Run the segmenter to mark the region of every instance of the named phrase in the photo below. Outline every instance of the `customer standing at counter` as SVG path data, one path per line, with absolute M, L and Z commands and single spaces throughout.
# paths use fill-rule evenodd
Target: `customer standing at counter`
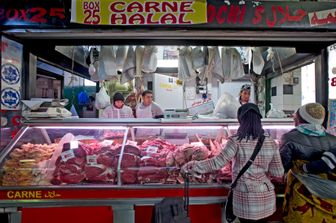
M 241 88 L 239 95 L 239 102 L 242 106 L 243 105 L 247 103 L 249 103 L 250 99 L 251 89 L 251 85 L 247 84 L 244 84 Z
M 104 118 L 120 119 L 123 118 L 134 118 L 132 110 L 130 107 L 125 105 L 124 102 L 124 97 L 120 92 L 116 92 L 113 97 L 113 104 L 106 108 L 105 109 L 102 116 Z
M 248 103 L 238 108 L 238 120 L 240 125 L 237 134 L 229 139 L 226 145 L 218 155 L 210 159 L 202 161 L 191 161 L 182 167 L 182 172 L 195 175 L 207 173 L 222 169 L 229 161 L 233 159 L 232 174 L 232 179 L 235 179 L 242 168 L 250 160 L 260 136 L 265 135 L 264 141 L 260 150 L 251 166 L 247 170 L 238 181 L 237 185 L 233 190 L 233 212 L 239 219 L 241 223 L 248 222 L 267 222 L 266 218 L 273 214 L 276 210 L 276 199 L 274 187 L 269 178 L 271 176 L 277 178 L 282 178 L 284 172 L 278 148 L 272 138 L 264 132 L 261 122 L 261 115 L 259 109 L 255 104 Z
M 162 109 L 157 103 L 153 102 L 153 92 L 149 90 L 147 90 L 142 93 L 142 100 L 143 102 L 137 105 L 136 110 L 136 117 L 139 118 L 163 118 L 163 111 Z
M 335 151 L 336 145 L 336 137 L 328 134 L 322 125 L 325 118 L 325 110 L 323 106 L 317 103 L 309 103 L 299 108 L 294 117 L 294 120 L 296 128 L 282 136 L 280 147 L 280 151 L 285 170 L 288 174 L 286 191 L 284 205 L 284 222 L 336 222 L 336 200 L 335 189 L 329 188 L 336 188 L 336 174 L 328 171 L 335 169 L 336 163 Z M 318 176 L 308 175 L 303 172 L 311 172 L 317 174 L 325 170 L 327 174 L 319 174 Z M 331 168 L 325 168 L 324 162 Z M 320 171 L 315 169 L 320 168 Z

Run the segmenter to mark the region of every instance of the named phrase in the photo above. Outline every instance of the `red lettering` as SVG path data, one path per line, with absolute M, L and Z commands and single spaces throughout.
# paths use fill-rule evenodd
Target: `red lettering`
M 29 19 L 27 17 L 27 13 L 29 13 L 29 9 L 25 10 L 24 9 L 20 9 L 20 14 L 21 14 L 18 18 L 18 20 L 22 20 L 26 21 Z
M 224 23 L 225 22 L 224 13 L 226 13 L 228 8 L 226 5 L 224 5 L 220 7 L 217 13 L 216 18 L 217 21 L 220 25 Z
M 246 9 L 246 5 L 243 5 L 241 10 L 240 13 L 239 22 L 241 25 L 244 21 L 245 16 L 247 8 Z
M 176 24 L 177 22 L 177 20 L 174 14 L 169 13 L 164 15 L 163 15 L 160 20 L 160 24 Z
M 30 10 L 31 14 L 38 13 L 36 14 L 31 18 L 31 22 L 42 23 L 46 23 L 47 21 L 44 17 L 46 14 L 47 16 L 47 10 L 43 8 L 33 8 Z
M 288 13 L 288 9 L 287 7 L 287 12 L 285 12 L 284 8 L 282 6 L 278 6 L 278 10 L 282 15 L 283 18 L 280 20 L 279 20 L 278 24 L 280 25 L 286 22 L 288 19 L 289 14 Z
M 266 23 L 269 28 L 270 27 L 274 27 L 277 21 L 277 10 L 275 6 L 272 6 L 273 19 L 271 22 L 267 16 Z
M 159 12 L 161 11 L 159 5 L 160 7 L 160 3 L 158 2 L 147 2 L 145 5 L 145 11 L 147 12 L 151 12 L 153 9 L 153 12 Z
M 145 19 L 143 15 L 139 14 L 136 14 L 132 15 L 129 19 L 129 24 L 145 24 Z
M 336 77 L 333 77 L 331 80 L 331 85 L 332 87 L 336 87 Z
M 127 18 L 125 14 L 112 14 L 111 17 L 111 24 L 127 24 Z
M 240 7 L 238 6 L 231 5 L 229 9 L 229 11 L 227 19 L 227 23 L 232 24 L 230 23 L 236 24 L 238 19 L 238 16 L 240 12 Z
M 216 7 L 212 5 L 208 5 L 207 10 L 207 19 L 208 23 L 212 23 L 213 22 L 215 17 L 216 17 Z
M 6 19 L 5 18 L 5 9 L 2 9 L 1 7 L 0 12 L 0 20 Z
M 179 11 L 178 8 L 178 3 L 176 2 L 164 2 L 166 1 L 162 2 L 162 11 L 165 12 L 177 12 Z M 184 12 L 182 11 L 180 9 L 180 12 Z M 182 7 L 182 2 L 181 5 Z
M 64 8 L 51 8 L 50 11 L 50 16 L 53 17 L 57 17 L 61 19 L 65 19 Z
M 132 2 L 127 8 L 127 12 L 134 12 L 132 11 L 139 12 L 143 12 L 143 7 L 141 3 L 137 2 Z
M 262 20 L 262 14 L 263 14 L 265 10 L 264 6 L 257 6 L 255 9 L 254 18 L 252 19 L 252 23 L 255 25 L 260 23 Z
M 191 24 L 191 21 L 185 21 L 185 19 L 186 13 L 180 13 L 179 15 L 179 19 L 178 23 L 181 24 Z
M 154 21 L 153 17 L 154 17 L 155 14 L 153 13 L 149 13 L 147 16 L 147 24 L 159 24 L 159 22 L 158 21 Z
M 84 20 L 84 24 L 91 24 L 90 18 L 92 17 L 92 11 L 88 9 L 87 9 L 85 10 L 84 11 L 84 17 L 85 15 Z
M 188 2 L 181 2 L 180 8 L 180 12 L 193 12 L 192 6 L 193 4 L 194 3 L 190 1 Z
M 6 18 L 9 20 L 13 20 L 17 19 L 18 15 L 18 11 L 15 9 L 9 9 L 6 14 Z
M 88 2 L 83 2 L 83 8 L 84 10 L 89 9 Z
M 115 2 L 110 5 L 110 10 L 113 12 L 118 13 L 125 12 L 125 7 L 124 9 L 125 3 L 126 2 Z M 121 9 L 120 7 L 119 10 L 117 5 L 120 5 Z

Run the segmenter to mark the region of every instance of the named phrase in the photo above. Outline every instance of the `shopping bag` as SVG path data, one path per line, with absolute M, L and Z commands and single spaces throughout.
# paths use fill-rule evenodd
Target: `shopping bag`
M 100 90 L 96 95 L 95 105 L 96 109 L 103 109 L 109 106 L 110 104 L 110 97 L 107 93 L 104 86 L 100 88 Z
M 78 103 L 79 105 L 84 106 L 89 105 L 90 101 L 90 100 L 86 92 L 87 91 L 81 91 L 78 95 Z

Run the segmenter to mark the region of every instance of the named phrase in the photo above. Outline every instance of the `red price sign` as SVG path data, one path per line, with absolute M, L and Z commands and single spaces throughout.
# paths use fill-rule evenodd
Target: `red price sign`
M 332 87 L 336 87 L 336 77 L 332 77 L 334 78 L 331 78 L 331 85 Z

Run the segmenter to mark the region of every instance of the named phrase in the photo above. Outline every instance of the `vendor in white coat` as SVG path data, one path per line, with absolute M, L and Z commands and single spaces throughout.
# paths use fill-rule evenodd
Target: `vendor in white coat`
M 159 118 L 163 117 L 163 113 L 164 114 L 162 109 L 157 103 L 153 102 L 153 95 L 152 91 L 148 90 L 147 90 L 142 93 L 142 100 L 143 102 L 137 105 L 136 110 L 136 117 L 139 118 Z
M 105 109 L 102 116 L 104 118 L 120 119 L 123 118 L 134 118 L 132 110 L 129 106 L 124 105 L 124 101 L 125 101 L 124 97 L 120 92 L 116 92 L 113 97 L 113 104 Z

